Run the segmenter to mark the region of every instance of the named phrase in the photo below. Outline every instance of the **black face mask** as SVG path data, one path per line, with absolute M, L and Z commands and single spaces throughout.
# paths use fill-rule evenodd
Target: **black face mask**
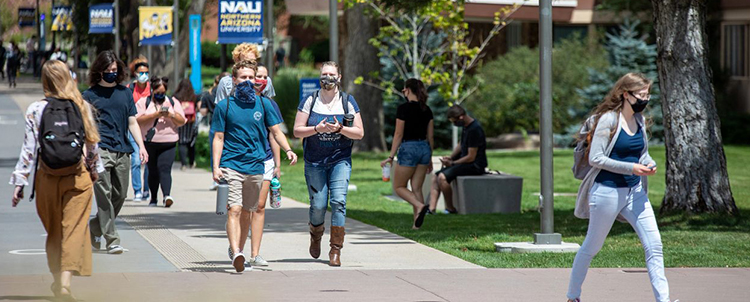
M 630 104 L 629 100 L 628 102 L 635 113 L 639 113 L 643 111 L 645 109 L 649 102 L 649 100 L 643 99 L 641 99 L 637 97 L 631 92 L 628 93 L 636 99 L 636 103 L 634 104 Z
M 154 99 L 159 102 L 164 101 L 164 100 L 166 96 L 165 94 L 161 93 L 162 94 L 156 93 L 154 94 L 153 95 Z
M 453 123 L 454 126 L 459 127 L 464 127 L 465 125 L 465 121 L 463 120 L 455 120 Z
M 110 84 L 115 82 L 117 78 L 118 73 L 116 72 L 109 72 L 111 73 L 104 72 L 106 73 L 102 73 L 102 78 L 105 82 L 110 83 Z

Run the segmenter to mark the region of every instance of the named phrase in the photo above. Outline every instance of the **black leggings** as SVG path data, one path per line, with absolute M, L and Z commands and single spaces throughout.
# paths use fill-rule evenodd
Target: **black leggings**
M 180 143 L 179 146 L 179 153 L 182 166 L 188 167 L 192 165 L 195 161 L 195 145 L 185 144 Z
M 171 195 L 172 176 L 171 175 L 172 166 L 175 159 L 176 147 L 176 142 L 168 143 L 161 143 L 147 142 L 144 143 L 149 157 L 147 165 L 148 167 L 148 182 L 151 195 L 151 203 L 157 203 L 157 195 L 160 184 L 161 186 L 164 197 Z

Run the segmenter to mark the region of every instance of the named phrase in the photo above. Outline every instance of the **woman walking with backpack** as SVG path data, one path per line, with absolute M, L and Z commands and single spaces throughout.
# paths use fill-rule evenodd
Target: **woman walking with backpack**
M 576 217 L 589 219 L 587 235 L 574 260 L 567 296 L 569 302 L 580 302 L 581 288 L 591 261 L 601 248 L 615 220 L 624 220 L 631 224 L 642 242 L 646 256 L 646 264 L 654 293 L 657 302 L 669 302 L 669 287 L 664 271 L 662 244 L 653 209 L 647 195 L 647 177 L 657 173 L 656 163 L 649 154 L 648 149 L 647 124 L 641 112 L 645 109 L 649 101 L 652 82 L 640 73 L 628 73 L 618 80 L 603 101 L 592 113 L 593 124 L 590 131 L 582 131 L 579 140 L 585 142 L 587 146 L 583 157 L 592 167 L 586 174 L 579 189 L 575 212 Z
M 163 202 L 165 207 L 171 207 L 174 201 L 171 195 L 172 179 L 171 172 L 176 152 L 176 147 L 179 137 L 177 129 L 186 123 L 185 115 L 179 100 L 166 96 L 168 85 L 168 78 L 155 76 L 151 78 L 151 95 L 140 100 L 136 103 L 137 113 L 136 117 L 143 135 L 144 144 L 150 159 L 148 163 L 148 179 L 151 196 L 149 206 L 157 206 L 157 195 L 160 184 L 163 194 Z
M 424 202 L 422 187 L 426 174 L 432 172 L 432 164 L 431 155 L 434 144 L 433 137 L 433 114 L 427 103 L 427 91 L 422 81 L 413 78 L 406 81 L 402 92 L 407 102 L 398 106 L 396 124 L 391 151 L 389 157 L 381 162 L 381 167 L 392 163 L 395 155 L 398 151 L 398 161 L 395 168 L 394 181 L 395 192 L 403 199 L 410 203 L 413 207 L 413 229 L 419 229 L 429 208 Z M 411 192 L 406 186 L 411 181 Z
M 100 138 L 90 106 L 84 100 L 77 88 L 67 66 L 62 61 L 52 60 L 43 64 L 41 77 L 45 98 L 30 105 L 26 114 L 25 137 L 19 160 L 9 182 L 16 186 L 12 200 L 14 208 L 23 198 L 24 187 L 28 185 L 31 172 L 35 172 L 34 188 L 32 194 L 37 193 L 36 205 L 38 214 L 47 232 L 46 245 L 47 262 L 54 279 L 51 289 L 55 296 L 66 301 L 74 301 L 70 288 L 72 275 L 91 276 L 92 255 L 88 221 L 92 204 L 93 184 L 98 178 L 98 174 L 105 171 L 99 156 L 98 142 Z M 40 136 L 44 136 L 44 141 L 40 141 Z
M 340 91 L 340 71 L 337 63 L 330 61 L 322 64 L 320 80 L 322 88 L 301 102 L 294 123 L 294 135 L 299 138 L 304 138 L 303 142 L 305 165 L 305 176 L 310 199 L 309 224 L 311 238 L 309 252 L 312 257 L 318 259 L 321 251 L 321 238 L 324 232 L 325 215 L 329 202 L 332 210 L 329 261 L 329 266 L 340 266 L 340 251 L 343 246 L 345 233 L 346 199 L 352 167 L 351 161 L 352 141 L 360 139 L 364 136 L 363 124 L 358 105 L 352 96 Z

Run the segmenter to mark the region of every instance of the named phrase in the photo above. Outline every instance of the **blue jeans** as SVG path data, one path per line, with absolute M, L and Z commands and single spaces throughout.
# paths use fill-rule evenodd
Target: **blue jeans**
M 309 219 L 311 224 L 315 226 L 324 224 L 329 198 L 332 212 L 331 223 L 332 226 L 344 226 L 346 213 L 346 199 L 352 167 L 350 158 L 338 162 L 326 165 L 316 165 L 305 162 L 305 177 L 308 188 L 310 203 Z
M 130 143 L 134 150 L 130 157 L 131 165 L 131 170 L 132 184 L 135 195 L 142 192 L 148 192 L 149 190 L 148 181 L 142 181 L 141 174 L 141 162 L 139 152 L 139 147 L 130 133 L 128 133 L 128 138 Z M 148 177 L 147 176 L 147 167 L 144 167 L 144 178 Z
M 574 260 L 567 297 L 573 299 L 580 297 L 582 284 L 585 278 L 592 259 L 600 251 L 611 228 L 618 215 L 623 216 L 633 227 L 641 242 L 645 252 L 646 265 L 656 302 L 669 302 L 669 288 L 664 269 L 662 241 L 654 213 L 646 192 L 640 183 L 634 187 L 624 187 L 618 188 L 608 187 L 597 182 L 591 188 L 589 201 L 590 211 L 590 216 L 587 233 L 584 241 Z

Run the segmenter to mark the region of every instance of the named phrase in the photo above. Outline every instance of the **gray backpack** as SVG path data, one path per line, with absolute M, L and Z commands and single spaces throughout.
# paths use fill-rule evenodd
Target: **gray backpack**
M 585 158 L 587 147 L 588 149 L 588 142 L 584 139 L 577 143 L 574 149 L 574 164 L 572 168 L 573 175 L 576 179 L 583 180 L 588 173 L 591 169 L 591 167 L 588 158 Z M 596 116 L 592 115 L 583 123 L 579 131 L 579 136 L 586 136 L 591 131 L 596 130 L 593 129 Z

